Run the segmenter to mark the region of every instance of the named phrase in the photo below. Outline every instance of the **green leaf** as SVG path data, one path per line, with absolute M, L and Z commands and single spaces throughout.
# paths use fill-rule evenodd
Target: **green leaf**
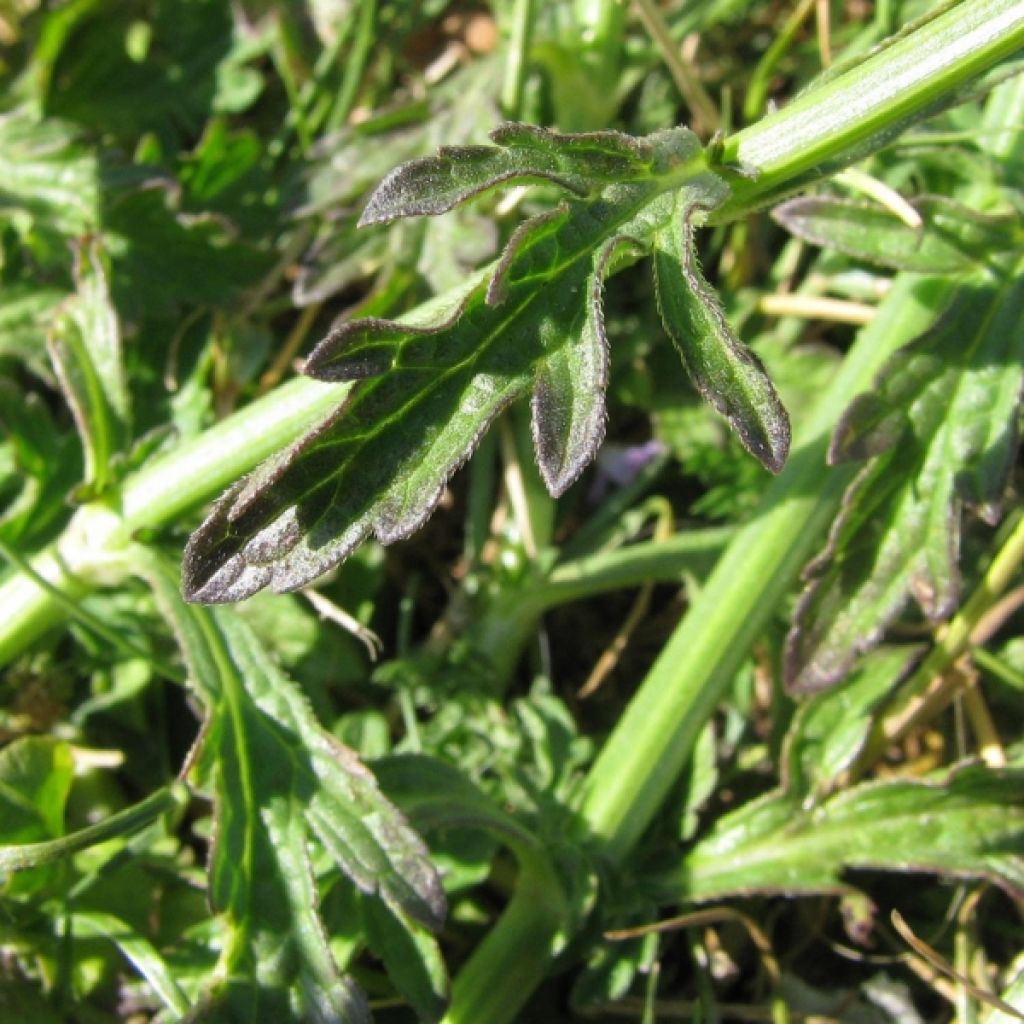
M 24 387 L 0 377 L 0 423 L 9 437 L 15 471 L 13 483 L 19 488 L 0 515 L 0 538 L 8 543 L 17 543 L 22 550 L 30 550 L 48 537 L 66 518 L 68 510 L 66 500 L 68 493 L 81 479 L 81 445 L 74 433 L 61 433 L 46 403 L 34 392 L 25 393 Z
M 729 422 L 748 451 L 772 472 L 779 473 L 788 455 L 790 440 L 790 422 L 774 387 L 757 357 L 734 336 L 713 290 L 703 276 L 697 262 L 694 238 L 696 215 L 723 202 L 728 194 L 724 184 L 696 205 L 681 192 L 677 197 L 673 219 L 656 234 L 654 261 L 658 303 L 663 322 L 700 394 Z
M 790 794 L 817 797 L 826 795 L 838 787 L 864 747 L 875 723 L 875 712 L 881 707 L 897 681 L 904 675 L 921 651 L 920 647 L 895 647 L 874 651 L 840 684 L 801 703 L 786 738 L 783 754 L 783 786 Z
M 779 792 L 750 803 L 720 819 L 708 837 L 694 847 L 676 870 L 657 880 L 655 888 L 662 896 L 684 901 L 709 901 L 736 894 L 771 893 L 800 894 L 844 889 L 843 872 L 852 868 L 930 872 L 951 877 L 987 879 L 1014 893 L 1024 892 L 1024 858 L 1019 841 L 1024 825 L 1024 773 L 1017 769 L 996 770 L 971 763 L 929 780 L 890 780 L 860 784 L 808 811 L 800 797 Z
M 371 196 L 360 219 L 360 225 L 386 223 L 401 217 L 444 213 L 469 198 L 503 184 L 548 180 L 582 197 L 605 184 L 649 177 L 657 156 L 653 143 L 613 131 L 565 135 L 531 125 L 504 123 L 489 133 L 496 146 L 441 147 L 437 155 L 407 162 L 387 175 Z
M 1017 251 L 1022 243 L 1019 221 L 1015 214 L 986 215 L 943 196 L 920 196 L 909 203 L 923 219 L 921 228 L 915 230 L 889 210 L 876 205 L 820 196 L 793 199 L 775 208 L 771 216 L 792 234 L 811 244 L 835 249 L 849 256 L 894 269 L 930 273 L 951 273 L 967 271 L 988 264 L 994 254 Z
M 363 998 L 352 982 L 341 976 L 328 950 L 318 912 L 310 849 L 321 849 L 364 893 L 377 895 L 397 913 L 436 929 L 444 916 L 444 895 L 421 841 L 379 791 L 370 772 L 318 724 L 303 696 L 270 660 L 247 625 L 231 610 L 190 608 L 181 602 L 174 580 L 162 565 L 140 552 L 164 610 L 175 626 L 193 681 L 208 712 L 200 748 L 193 761 L 199 783 L 213 792 L 216 830 L 209 868 L 211 902 L 225 917 L 229 935 L 222 956 L 220 987 L 211 994 L 203 1019 L 234 1011 L 247 1021 L 325 1019 L 353 1022 L 369 1020 Z
M 449 980 L 440 949 L 435 939 L 425 929 L 398 915 L 379 901 L 363 900 L 363 918 L 369 945 L 381 958 L 389 976 L 402 996 L 407 1000 L 421 1022 L 432 1024 L 440 1019 L 447 1008 L 449 999 Z
M 48 346 L 54 368 L 74 417 L 85 452 L 85 486 L 89 493 L 101 493 L 110 481 L 113 458 L 123 452 L 129 440 L 129 411 L 127 386 L 123 362 L 120 326 L 110 298 L 106 274 L 98 249 L 94 246 L 79 255 L 77 294 L 62 306 L 49 335 Z
M 53 380 L 45 353 L 45 338 L 55 310 L 67 293 L 63 290 L 30 283 L 20 283 L 0 288 L 0 356 L 18 361 L 36 375 L 48 381 Z
M 61 740 L 39 736 L 16 739 L 0 750 L 0 844 L 9 849 L 53 840 L 63 835 L 65 807 L 73 776 L 74 768 L 70 746 Z M 53 873 L 42 866 L 4 878 L 3 891 L 6 895 L 31 892 L 47 886 Z M 6 871 L 26 865 L 8 865 Z
M 874 390 L 857 398 L 844 415 L 833 439 L 829 460 L 868 459 L 850 486 L 823 552 L 804 571 L 810 582 L 797 607 L 786 647 L 785 680 L 796 693 L 818 690 L 840 680 L 857 656 L 875 645 L 911 595 L 930 620 L 941 620 L 956 608 L 960 584 L 958 565 L 962 511 L 966 504 L 991 523 L 997 520 L 1006 480 L 1017 450 L 1016 419 L 1024 373 L 1024 330 L 1024 275 L 995 276 L 982 273 L 962 282 L 953 293 L 947 309 L 932 330 L 895 354 L 880 372 Z
M 0 117 L 0 220 L 7 220 L 17 213 L 28 215 L 30 227 L 45 233 L 75 236 L 97 229 L 100 219 L 100 195 L 97 160 L 93 152 L 80 143 L 73 128 L 55 119 L 37 121 L 24 111 L 14 111 Z
M 607 358 L 600 305 L 601 279 L 621 243 L 649 247 L 652 237 L 668 238 L 664 225 L 682 217 L 689 246 L 694 224 L 728 194 L 686 128 L 628 142 L 614 133 L 577 137 L 506 125 L 496 136 L 506 148 L 463 164 L 462 151 L 408 164 L 382 184 L 368 206 L 372 222 L 423 210 L 434 213 L 490 182 L 506 180 L 494 168 L 502 153 L 551 156 L 572 167 L 583 153 L 597 175 L 605 159 L 645 167 L 643 180 L 613 184 L 591 199 L 575 200 L 526 222 L 514 234 L 488 278 L 470 280 L 459 304 L 403 322 L 369 318 L 340 325 L 312 351 L 305 372 L 321 380 L 360 380 L 342 406 L 310 434 L 228 491 L 188 543 L 183 574 L 186 597 L 201 602 L 237 601 L 268 585 L 277 591 L 300 588 L 344 558 L 369 534 L 386 544 L 404 538 L 420 526 L 436 504 L 449 477 L 470 454 L 484 431 L 503 408 L 532 388 L 534 434 L 540 466 L 551 493 L 559 494 L 575 480 L 602 439 Z M 788 422 L 756 361 L 731 337 L 708 285 L 697 272 L 691 252 L 683 261 L 674 242 L 675 266 L 659 268 L 659 277 L 683 273 L 694 297 L 674 300 L 666 315 L 685 317 L 686 353 L 703 392 L 730 417 L 754 452 L 777 468 L 788 445 Z M 691 346 L 686 326 L 698 331 Z
M 182 1017 L 189 1012 L 189 1003 L 175 978 L 174 973 L 150 941 L 138 933 L 127 923 L 114 915 L 100 911 L 79 911 L 71 916 L 72 933 L 77 937 L 102 937 L 114 942 L 120 951 L 151 987 L 165 1007 L 177 1016 Z
M 237 237 L 233 226 L 223 218 L 210 214 L 187 214 L 181 211 L 179 190 L 173 181 L 147 179 L 130 181 L 124 188 L 110 190 L 104 212 L 104 243 L 114 269 L 111 286 L 117 308 L 125 318 L 140 319 L 145 316 L 177 316 L 183 306 L 209 305 L 226 308 L 236 301 L 245 288 L 253 286 L 273 263 L 274 255 L 259 249 L 252 242 Z M 138 172 L 132 168 L 124 174 L 131 179 L 137 178 Z

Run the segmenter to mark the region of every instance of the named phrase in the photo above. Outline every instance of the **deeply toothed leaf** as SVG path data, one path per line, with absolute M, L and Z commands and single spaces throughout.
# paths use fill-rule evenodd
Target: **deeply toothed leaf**
M 699 392 L 731 425 L 748 451 L 772 472 L 779 472 L 787 458 L 790 441 L 789 418 L 770 380 L 757 357 L 735 337 L 713 291 L 699 270 L 694 245 L 694 219 L 701 207 L 682 192 L 677 196 L 675 216 L 656 233 L 654 256 L 658 302 L 663 322 Z
M 990 521 L 996 521 L 1006 480 L 1017 449 L 1016 418 L 1024 376 L 1024 330 L 1024 278 L 977 275 L 958 287 L 946 312 L 933 330 L 896 354 L 880 372 L 875 391 L 857 399 L 841 420 L 829 455 L 834 462 L 853 457 L 869 459 L 847 492 L 825 549 L 807 569 L 811 581 L 798 606 L 787 643 L 786 678 L 793 690 L 804 692 L 824 688 L 842 677 L 857 655 L 874 646 L 911 595 L 929 619 L 939 621 L 954 610 L 960 587 L 958 563 L 963 505 L 969 505 Z
M 459 300 L 409 323 L 368 318 L 339 326 L 313 350 L 305 371 L 324 381 L 356 380 L 343 406 L 304 439 L 266 464 L 223 496 L 187 546 L 183 576 L 185 593 L 192 601 L 238 601 L 266 585 L 282 591 L 301 587 L 340 561 L 371 533 L 386 544 L 410 535 L 430 514 L 447 482 L 501 409 L 533 388 L 534 435 L 541 471 L 552 494 L 562 493 L 592 458 L 602 437 L 608 356 L 601 311 L 601 281 L 622 240 L 647 250 L 655 237 L 676 239 L 680 213 L 685 210 L 686 259 L 682 239 L 671 242 L 675 258 L 659 270 L 659 277 L 686 275 L 686 283 L 670 291 L 671 314 L 700 329 L 692 359 L 703 392 L 737 425 L 751 450 L 775 469 L 783 462 L 789 425 L 757 362 L 730 335 L 709 287 L 697 271 L 691 249 L 694 218 L 725 200 L 728 188 L 710 171 L 692 133 L 680 128 L 635 141 L 611 132 L 572 137 L 510 124 L 493 134 L 501 146 L 485 159 L 505 159 L 502 152 L 552 160 L 586 174 L 588 189 L 605 174 L 617 182 L 585 199 L 573 199 L 520 225 L 490 273 L 469 281 Z M 394 180 L 370 205 L 394 217 L 411 211 L 405 185 L 425 173 L 423 160 L 398 169 Z M 444 152 L 428 168 L 447 167 L 445 183 L 431 187 L 429 213 L 465 197 L 468 179 Z

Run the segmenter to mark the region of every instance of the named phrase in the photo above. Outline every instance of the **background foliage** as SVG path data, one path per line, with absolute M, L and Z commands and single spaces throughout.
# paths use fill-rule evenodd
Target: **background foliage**
M 789 1020 L 1001 1022 L 1020 1018 L 1024 808 L 1018 427 L 1022 356 L 1023 14 L 1005 0 L 927 4 L 506 2 L 0 0 L 0 660 L 0 1021 L 376 1021 Z M 330 557 L 286 564 L 277 581 L 304 589 L 211 608 L 183 601 L 179 568 L 189 535 L 220 538 L 207 504 L 249 472 L 259 516 L 334 480 Z M 409 417 L 398 372 L 356 386 L 291 378 L 324 337 L 306 368 L 329 380 L 371 377 L 424 351 L 452 380 L 446 406 Z M 256 469 L 347 402 L 341 437 L 384 439 L 354 467 L 306 441 L 297 486 L 278 469 Z M 622 135 L 557 136 L 492 130 L 503 121 L 659 139 L 673 126 L 686 177 Z M 878 98 L 899 64 L 936 68 L 920 93 L 889 94 L 857 125 L 843 89 Z M 185 591 L 221 602 L 261 586 L 204 589 L 212 556 L 193 539 Z M 382 472 L 409 439 L 449 452 L 447 462 Z M 512 325 L 486 284 L 500 253 L 503 296 L 541 295 Z M 278 557 L 277 536 L 235 544 L 255 566 Z M 504 389 L 485 393 L 479 368 L 484 357 Z

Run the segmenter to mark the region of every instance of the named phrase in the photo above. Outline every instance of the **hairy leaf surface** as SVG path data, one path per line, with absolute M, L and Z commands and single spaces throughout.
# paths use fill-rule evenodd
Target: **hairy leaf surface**
M 660 894 L 682 900 L 706 901 L 743 893 L 809 893 L 844 889 L 843 871 L 853 868 L 932 872 L 946 876 L 988 879 L 1015 893 L 1024 892 L 1024 861 L 1019 842 L 1024 825 L 1024 774 L 1018 769 L 996 770 L 969 764 L 930 781 L 892 780 L 860 784 L 807 811 L 797 796 L 778 793 L 756 800 L 720 819 L 713 831 L 686 856 L 680 868 L 655 884 Z
M 701 208 L 677 201 L 676 217 L 657 232 L 654 261 L 659 309 L 664 323 L 701 395 L 729 422 L 748 451 L 773 472 L 780 472 L 787 456 L 790 442 L 790 421 L 767 374 L 757 357 L 733 335 L 713 290 L 700 272 L 694 246 L 694 218 Z M 725 200 L 724 185 L 719 196 L 711 199 L 713 206 Z
M 657 267 L 662 288 L 673 288 L 665 315 L 702 394 L 731 421 L 751 451 L 771 468 L 778 469 L 788 448 L 788 420 L 760 366 L 734 339 L 692 253 L 692 229 L 729 194 L 689 131 L 681 128 L 635 140 L 611 132 L 570 137 L 519 125 L 504 125 L 491 134 L 499 146 L 455 149 L 399 167 L 372 196 L 363 219 L 374 223 L 418 212 L 438 213 L 481 189 L 509 180 L 525 168 L 556 168 L 551 179 L 587 198 L 574 198 L 518 227 L 494 268 L 468 283 L 457 306 L 414 322 L 365 318 L 340 325 L 313 350 L 305 372 L 324 381 L 359 380 L 342 407 L 299 443 L 263 466 L 223 496 L 187 547 L 183 574 L 186 597 L 203 602 L 238 601 L 266 585 L 284 591 L 304 586 L 346 556 L 370 533 L 385 543 L 407 537 L 428 517 L 450 476 L 471 453 L 483 432 L 507 404 L 532 391 L 533 433 L 541 473 L 552 495 L 564 492 L 593 457 L 603 436 L 608 359 L 601 304 L 602 281 L 621 244 L 650 249 L 656 236 L 673 255 Z
M 176 629 L 188 663 L 190 677 L 206 707 L 207 718 L 193 768 L 201 785 L 213 793 L 216 829 L 209 867 L 211 902 L 225 917 L 230 934 L 222 956 L 223 983 L 210 996 L 209 1019 L 231 1006 L 249 1021 L 325 1019 L 359 1023 L 369 1020 L 364 998 L 352 981 L 340 974 L 329 952 L 317 910 L 316 888 L 309 850 L 318 846 L 364 893 L 377 895 L 396 912 L 435 930 L 443 919 L 446 901 L 424 845 L 393 806 L 381 794 L 373 777 L 354 754 L 322 729 L 302 695 L 271 661 L 247 625 L 231 610 L 190 608 L 182 603 L 168 571 L 148 559 L 160 601 Z
M 894 355 L 879 374 L 875 391 L 860 396 L 843 416 L 832 443 L 830 461 L 867 460 L 847 492 L 824 551 L 805 570 L 810 582 L 798 605 L 786 648 L 786 681 L 797 692 L 815 691 L 840 680 L 857 655 L 874 646 L 911 595 L 929 618 L 937 622 L 954 611 L 959 593 L 958 561 L 963 507 L 968 505 L 989 522 L 997 521 L 1005 483 L 1017 449 L 1016 419 L 1024 376 L 1024 329 L 1024 276 L 974 275 L 957 288 L 947 310 L 931 331 Z
M 508 123 L 496 127 L 489 135 L 497 146 L 442 147 L 436 156 L 410 161 L 388 174 L 370 198 L 359 222 L 364 225 L 383 223 L 402 217 L 446 212 L 467 199 L 502 184 L 547 180 L 583 197 L 602 185 L 650 176 L 657 150 L 649 141 L 610 131 L 565 135 L 529 125 Z

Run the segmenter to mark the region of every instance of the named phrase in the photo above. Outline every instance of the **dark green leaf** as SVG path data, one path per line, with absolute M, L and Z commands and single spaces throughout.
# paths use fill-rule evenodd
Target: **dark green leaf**
M 724 201 L 728 191 L 722 185 L 697 204 L 680 192 L 672 220 L 656 234 L 654 259 L 659 309 L 663 322 L 700 394 L 731 424 L 747 450 L 772 472 L 779 472 L 786 461 L 790 442 L 790 421 L 759 359 L 733 335 L 714 292 L 700 271 L 695 250 L 694 221 L 700 211 Z
M 341 325 L 316 347 L 307 362 L 306 373 L 324 380 L 360 380 L 343 406 L 310 434 L 224 495 L 187 547 L 183 575 L 187 597 L 204 603 L 239 600 L 268 585 L 279 591 L 300 588 L 344 558 L 371 532 L 385 544 L 406 537 L 421 525 L 439 498 L 445 484 L 501 410 L 533 386 L 535 439 L 544 475 L 555 494 L 575 479 L 601 439 L 606 358 L 601 328 L 600 279 L 623 238 L 645 247 L 677 209 L 686 211 L 687 239 L 698 216 L 721 202 L 726 193 L 718 178 L 703 170 L 703 158 L 690 131 L 678 128 L 640 141 L 652 148 L 657 177 L 611 186 L 600 195 L 530 220 L 515 233 L 489 280 L 471 279 L 460 303 L 412 323 L 367 318 Z M 766 459 L 782 460 L 789 424 L 770 419 L 764 408 L 770 397 L 754 360 L 738 350 L 705 361 L 717 370 L 725 365 L 728 380 L 711 380 L 708 391 L 750 435 L 753 448 L 763 443 L 752 429 L 773 430 Z M 568 137 L 516 128 L 499 137 L 521 152 L 575 153 Z M 688 257 L 683 270 L 700 292 L 686 309 L 690 320 L 724 330 L 720 311 L 694 311 L 713 296 Z M 631 152 L 619 136 L 584 137 L 580 152 Z M 750 426 L 746 400 L 762 402 L 754 411 L 766 418 Z M 396 216 L 409 212 L 399 204 L 387 207 Z
M 655 887 L 661 895 L 684 901 L 716 900 L 731 895 L 771 892 L 792 894 L 831 891 L 844 888 L 843 873 L 850 868 L 930 872 L 958 878 L 985 878 L 1015 893 L 1024 893 L 1024 860 L 1019 839 L 1024 832 L 1024 773 L 1015 769 L 997 770 L 969 764 L 929 781 L 901 779 L 864 783 L 835 796 L 812 810 L 805 809 L 799 796 L 776 793 L 746 805 L 720 819 L 709 836 L 686 856 L 678 870 L 659 880 Z
M 911 594 L 928 617 L 937 621 L 953 612 L 959 595 L 958 561 L 962 506 L 971 506 L 989 521 L 996 521 L 1008 473 L 1017 450 L 1016 419 L 1024 373 L 1024 330 L 1024 275 L 997 278 L 982 274 L 960 284 L 935 328 L 893 356 L 880 373 L 875 391 L 857 399 L 839 422 L 829 459 L 869 458 L 847 492 L 824 551 L 805 570 L 811 581 L 797 607 L 786 650 L 786 681 L 798 693 L 824 688 L 842 677 L 857 655 L 873 647 Z
M 1018 218 L 1010 214 L 1000 216 L 986 215 L 950 199 L 939 196 L 923 196 L 910 202 L 922 219 L 922 228 L 915 230 L 884 207 L 830 197 L 804 197 L 791 200 L 773 210 L 772 217 L 794 235 L 812 244 L 835 249 L 852 257 L 895 269 L 929 273 L 955 273 L 987 264 L 994 254 L 1020 250 L 1022 239 Z

